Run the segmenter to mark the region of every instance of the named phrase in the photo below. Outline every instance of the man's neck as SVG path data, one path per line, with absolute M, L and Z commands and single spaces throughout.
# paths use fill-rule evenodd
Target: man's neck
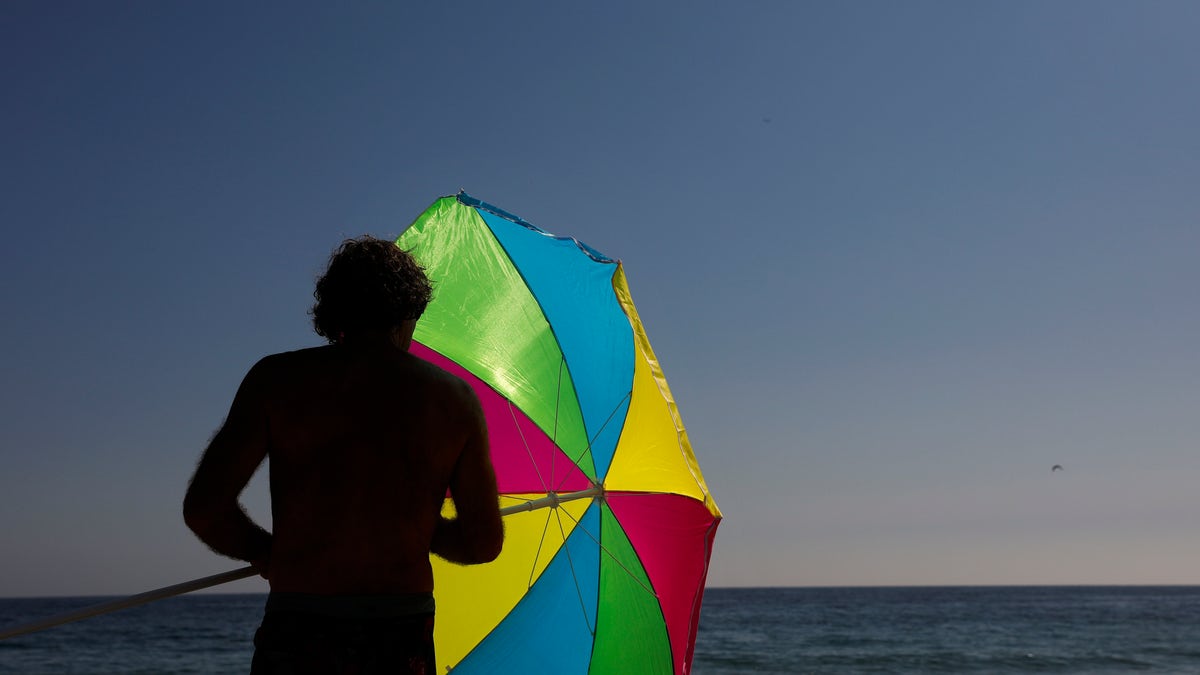
M 415 320 L 409 320 L 398 326 L 388 329 L 371 329 L 345 334 L 337 343 L 357 349 L 373 351 L 378 350 L 398 350 L 406 353 L 410 347 L 415 326 Z

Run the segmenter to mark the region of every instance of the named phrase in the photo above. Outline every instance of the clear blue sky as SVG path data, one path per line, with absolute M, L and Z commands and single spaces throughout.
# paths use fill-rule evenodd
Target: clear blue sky
M 361 232 L 394 237 L 436 197 L 463 189 L 556 233 L 572 235 L 625 262 L 634 296 L 673 389 L 702 467 L 727 517 L 717 537 L 709 585 L 1088 583 L 1200 583 L 1200 316 L 1200 5 L 1188 2 L 941 2 L 481 3 L 5 2 L 0 7 L 0 221 L 4 228 L 0 288 L 6 330 L 0 331 L 0 596 L 136 592 L 235 567 L 195 542 L 178 515 L 186 480 L 246 369 L 265 353 L 319 344 L 307 321 L 312 281 L 338 240 Z M 252 513 L 267 518 L 265 482 L 257 477 L 246 498 Z M 258 581 L 225 590 L 263 590 Z

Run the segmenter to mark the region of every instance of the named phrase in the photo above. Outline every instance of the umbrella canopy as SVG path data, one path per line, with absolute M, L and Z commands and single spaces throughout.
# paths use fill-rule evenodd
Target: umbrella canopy
M 632 302 L 621 263 L 574 239 L 552 235 L 510 214 L 461 193 L 435 201 L 396 241 L 414 254 L 434 282 L 434 298 L 416 328 L 412 352 L 469 381 L 483 404 L 505 515 L 506 541 L 499 559 L 487 565 L 463 567 L 433 558 L 438 614 L 435 636 L 439 672 L 680 673 L 689 672 L 713 537 L 721 515 L 706 486 L 669 389 Z

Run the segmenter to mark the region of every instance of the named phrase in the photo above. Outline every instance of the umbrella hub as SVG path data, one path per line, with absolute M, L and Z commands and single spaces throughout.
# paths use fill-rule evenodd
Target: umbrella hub
M 598 498 L 602 500 L 605 493 L 604 485 L 594 482 L 591 487 L 584 490 L 572 492 L 564 492 L 548 491 L 545 496 L 516 505 L 501 509 L 502 516 L 514 513 L 537 510 L 544 508 L 558 509 L 559 504 L 580 499 Z

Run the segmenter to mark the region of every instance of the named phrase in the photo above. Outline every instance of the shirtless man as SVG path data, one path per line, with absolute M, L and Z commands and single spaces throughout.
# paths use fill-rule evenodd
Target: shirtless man
M 184 501 L 184 520 L 201 540 L 220 554 L 251 562 L 271 584 L 266 613 L 256 637 L 252 673 L 434 672 L 431 552 L 460 564 L 485 563 L 498 556 L 504 538 L 482 407 L 467 383 L 408 353 L 415 323 L 430 299 L 430 285 L 418 263 L 390 242 L 365 237 L 342 243 L 316 287 L 313 326 L 331 345 L 265 357 L 248 372 L 236 395 L 226 421 L 210 443 L 197 468 Z M 264 458 L 269 456 L 273 533 L 256 526 L 240 506 L 238 496 Z M 456 517 L 448 520 L 439 513 L 448 490 L 455 500 Z

